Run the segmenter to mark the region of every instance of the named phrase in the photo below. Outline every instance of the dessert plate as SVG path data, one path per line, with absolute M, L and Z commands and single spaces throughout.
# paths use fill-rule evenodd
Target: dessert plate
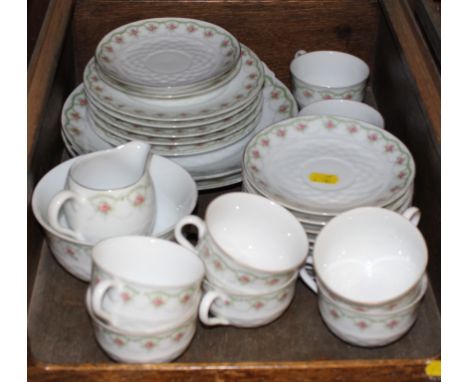
M 112 131 L 100 124 L 96 123 L 90 119 L 89 122 L 91 127 L 99 137 L 108 142 L 113 146 L 124 144 L 132 140 L 141 140 L 151 144 L 151 151 L 156 154 L 168 156 L 192 155 L 216 150 L 233 143 L 245 136 L 255 129 L 261 117 L 260 112 L 248 122 L 235 130 L 220 134 L 214 137 L 210 137 L 205 140 L 193 142 L 193 140 L 187 142 L 180 138 L 165 140 L 152 137 L 146 137 L 136 134 L 126 132 L 126 134 Z
M 264 80 L 263 66 L 257 56 L 248 47 L 242 46 L 242 52 L 241 56 L 242 66 L 238 74 L 227 85 L 206 94 L 185 99 L 156 100 L 128 95 L 110 86 L 100 78 L 99 74 L 96 70 L 96 62 L 93 57 L 86 67 L 83 76 L 86 93 L 95 103 L 99 103 L 105 107 L 121 114 L 128 115 L 135 117 L 161 121 L 185 121 L 221 115 L 245 105 L 257 96 L 262 88 Z
M 201 85 L 208 81 L 218 78 L 233 69 L 239 58 L 240 47 L 238 41 L 229 32 L 218 26 L 204 21 L 181 18 L 156 18 L 139 21 L 124 25 L 110 32 L 101 40 L 96 49 L 96 59 L 102 69 L 107 75 L 124 83 L 163 89 L 175 89 L 188 86 Z
M 246 109 L 240 111 L 236 114 L 218 121 L 206 124 L 202 123 L 193 126 L 175 125 L 170 127 L 148 126 L 131 123 L 114 117 L 101 111 L 90 103 L 88 110 L 93 121 L 97 119 L 103 123 L 121 130 L 138 133 L 143 135 L 168 138 L 176 138 L 195 137 L 209 133 L 213 133 L 222 130 L 230 128 L 234 125 L 244 122 L 248 118 L 259 110 L 263 104 L 261 92 Z
M 306 116 L 295 118 L 270 126 L 255 136 L 246 147 L 243 160 L 244 177 L 264 195 L 291 209 L 308 213 L 323 212 L 334 214 L 363 205 L 382 206 L 387 205 L 400 198 L 414 181 L 415 165 L 411 154 L 404 144 L 390 133 L 375 126 L 355 120 L 330 116 Z
M 265 66 L 265 83 L 262 90 L 263 102 L 261 117 L 256 129 L 243 138 L 231 145 L 203 154 L 174 157 L 170 159 L 184 167 L 195 179 L 204 179 L 215 178 L 220 174 L 240 171 L 242 164 L 242 153 L 248 141 L 258 132 L 272 124 L 297 115 L 298 111 L 297 104 L 288 88 L 274 76 L 273 72 Z M 69 143 L 78 154 L 82 154 L 113 147 L 113 146 L 98 136 L 91 127 L 87 117 L 87 109 L 88 101 L 82 83 L 68 97 L 62 110 L 62 130 Z

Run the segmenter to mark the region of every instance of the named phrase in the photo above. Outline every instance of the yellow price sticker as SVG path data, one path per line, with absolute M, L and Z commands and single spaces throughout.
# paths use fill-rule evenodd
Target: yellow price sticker
M 331 174 L 327 174 L 313 172 L 309 174 L 309 180 L 313 182 L 331 184 L 336 184 L 339 182 L 339 178 L 337 175 Z
M 426 375 L 430 376 L 431 377 L 441 377 L 441 361 L 439 360 L 434 360 L 427 364 L 427 365 L 425 369 Z

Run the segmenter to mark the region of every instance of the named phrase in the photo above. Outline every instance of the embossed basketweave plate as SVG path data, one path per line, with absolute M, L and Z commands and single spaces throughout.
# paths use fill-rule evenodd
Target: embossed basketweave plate
M 96 69 L 96 59 L 91 59 L 84 71 L 83 79 L 86 92 L 93 102 L 101 104 L 102 108 L 109 109 L 120 114 L 132 116 L 134 118 L 141 118 L 159 121 L 186 121 L 200 119 L 222 115 L 246 105 L 258 95 L 262 88 L 264 80 L 264 71 L 262 63 L 252 51 L 246 47 L 242 45 L 241 57 L 242 65 L 238 74 L 226 85 L 214 91 L 199 96 L 182 99 L 167 99 L 159 100 L 132 96 L 116 89 L 103 81 Z
M 384 206 L 401 197 L 412 183 L 415 175 L 415 165 L 411 154 L 404 144 L 390 133 L 372 125 L 355 120 L 330 116 L 309 116 L 293 118 L 270 126 L 256 135 L 248 144 L 244 154 L 243 165 L 244 176 L 262 193 L 288 208 L 310 213 L 321 212 L 338 212 L 364 205 Z
M 219 26 L 199 20 L 179 18 L 157 18 L 138 21 L 124 25 L 110 32 L 101 40 L 96 49 L 95 57 L 102 71 L 107 75 L 121 82 L 131 85 L 139 85 L 161 89 L 186 87 L 199 84 L 203 87 L 204 83 L 222 76 L 234 68 L 239 59 L 240 45 L 234 36 Z

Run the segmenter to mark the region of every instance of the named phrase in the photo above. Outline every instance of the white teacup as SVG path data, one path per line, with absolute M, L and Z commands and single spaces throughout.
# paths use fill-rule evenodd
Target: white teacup
M 364 61 L 357 57 L 343 52 L 331 51 L 316 51 L 307 53 L 306 51 L 301 50 L 296 53 L 294 58 L 290 65 L 290 71 L 292 75 L 293 93 L 301 109 L 302 108 L 314 102 L 329 99 L 346 99 L 360 101 L 364 100 L 366 82 L 369 76 L 369 67 Z
M 312 103 L 303 108 L 299 113 L 299 116 L 314 115 L 331 115 L 343 117 L 365 122 L 366 122 L 384 129 L 384 120 L 381 114 L 377 110 L 362 102 L 340 99 L 333 99 L 331 100 L 325 100 Z
M 336 301 L 357 306 L 362 309 L 371 308 L 375 310 L 382 309 L 393 304 L 405 305 L 407 300 L 412 298 L 412 294 L 425 273 L 428 259 L 427 247 L 423 236 L 415 226 L 419 222 L 420 214 L 418 209 L 413 207 L 404 212 L 403 216 L 387 209 L 374 207 L 355 208 L 339 215 L 331 220 L 318 234 L 314 246 L 313 265 L 320 288 L 325 290 Z M 311 288 L 317 290 L 317 286 L 313 284 L 313 280 L 309 280 Z M 304 271 L 301 271 L 301 276 L 304 280 Z
M 50 202 L 48 214 L 50 224 L 56 231 L 78 240 L 94 243 L 109 237 L 121 235 L 143 235 L 150 234 L 153 229 L 156 205 L 154 187 L 146 165 L 150 147 L 148 144 L 135 141 L 112 149 L 100 151 L 78 157 L 69 170 L 65 190 L 59 192 Z M 69 227 L 62 226 L 60 215 L 62 208 Z
M 270 290 L 274 287 L 279 287 L 288 282 L 305 260 L 308 252 L 308 239 L 303 227 L 291 213 L 276 203 L 261 196 L 240 192 L 223 194 L 211 202 L 206 210 L 205 221 L 195 216 L 184 217 L 175 227 L 175 237 L 180 244 L 198 252 L 204 262 L 208 280 L 233 290 L 256 293 Z M 182 234 L 182 228 L 187 225 L 195 225 L 198 230 L 198 244 L 195 248 Z
M 118 329 L 134 331 L 145 331 L 152 330 L 164 323 L 176 322 L 179 318 L 191 311 L 197 306 L 201 296 L 201 284 L 204 274 L 204 267 L 202 261 L 192 252 L 175 243 L 165 240 L 140 236 L 122 236 L 104 240 L 100 242 L 93 248 L 92 255 L 93 264 L 91 286 L 91 308 L 94 315 Z
M 94 315 L 91 305 L 89 289 L 86 296 L 86 306 L 92 320 L 96 340 L 109 357 L 119 362 L 132 363 L 156 363 L 169 362 L 180 356 L 187 348 L 190 344 L 195 334 L 197 323 L 197 308 L 190 312 L 185 316 L 181 316 L 178 320 L 168 324 L 163 325 L 159 325 L 149 332 L 128 331 L 120 329 L 104 323 L 100 319 Z
M 318 307 L 321 315 L 328 328 L 336 335 L 344 341 L 354 345 L 369 347 L 383 346 L 395 341 L 404 335 L 412 326 L 417 318 L 418 309 L 421 301 L 425 294 L 428 282 L 426 274 L 418 284 L 416 289 L 416 293 L 411 300 L 404 305 L 398 308 L 394 308 L 379 312 L 357 310 L 352 307 L 345 304 L 337 304 L 335 300 L 328 295 L 323 289 L 319 289 Z
M 231 325 L 239 327 L 247 327 L 251 328 L 266 325 L 281 316 L 290 304 L 294 296 L 297 274 L 295 274 L 288 282 L 279 288 L 273 288 L 269 291 L 255 294 L 241 293 L 237 292 L 218 284 L 216 284 L 205 279 L 203 282 L 203 288 L 205 292 L 199 307 L 199 317 L 202 322 L 208 326 L 219 325 Z

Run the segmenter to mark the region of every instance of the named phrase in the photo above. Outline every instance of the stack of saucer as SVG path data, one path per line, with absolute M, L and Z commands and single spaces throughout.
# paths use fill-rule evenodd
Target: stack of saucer
M 376 206 L 399 212 L 406 210 L 412 203 L 415 166 L 411 153 L 401 141 L 390 133 L 378 127 L 360 121 L 332 116 L 305 116 L 290 119 L 270 126 L 253 137 L 246 147 L 243 160 L 244 191 L 265 196 L 290 210 L 303 225 L 312 247 L 319 232 L 332 218 L 345 211 L 362 206 Z
M 297 106 L 289 92 L 264 65 L 251 49 L 241 44 L 228 32 L 218 26 L 198 20 L 178 18 L 162 18 L 143 20 L 122 26 L 106 35 L 97 46 L 95 57 L 90 60 L 83 73 L 83 84 L 76 89 L 65 103 L 62 115 L 62 135 L 66 145 L 74 155 L 119 145 L 132 140 L 139 140 L 150 144 L 153 152 L 176 160 L 190 172 L 202 189 L 224 186 L 241 181 L 241 153 L 254 131 L 269 124 L 297 114 Z

